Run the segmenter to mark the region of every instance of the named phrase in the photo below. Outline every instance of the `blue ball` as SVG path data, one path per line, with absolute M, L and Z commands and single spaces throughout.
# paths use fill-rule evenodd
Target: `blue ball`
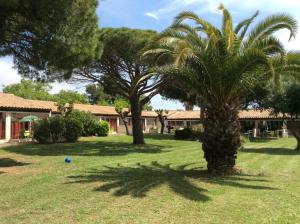
M 73 160 L 69 157 L 66 157 L 65 160 L 66 163 L 71 163 L 72 161 Z

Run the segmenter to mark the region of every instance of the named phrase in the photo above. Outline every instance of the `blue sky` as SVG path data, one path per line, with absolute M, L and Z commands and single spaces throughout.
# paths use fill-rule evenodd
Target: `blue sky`
M 221 23 L 221 16 L 218 7 L 221 1 L 213 0 L 102 0 L 97 11 L 99 18 L 101 27 L 125 27 L 145 29 L 151 29 L 161 31 L 172 23 L 173 18 L 180 12 L 184 10 L 194 11 L 203 18 L 217 25 Z M 260 15 L 258 19 L 274 13 L 287 13 L 293 16 L 298 22 L 300 27 L 300 0 L 223 0 L 224 5 L 231 11 L 235 23 L 252 15 L 256 10 L 260 10 Z M 18 82 L 21 78 L 12 67 L 12 58 L 0 58 L 0 86 Z M 300 50 L 300 31 L 294 40 L 288 42 L 288 34 L 285 30 L 277 34 L 288 50 Z M 182 105 L 173 101 L 164 101 L 158 96 L 151 101 L 154 108 L 162 108 L 173 109 L 182 108 Z M 61 89 L 84 89 L 83 85 L 75 87 L 64 82 L 59 84 L 54 84 L 53 92 L 57 92 Z

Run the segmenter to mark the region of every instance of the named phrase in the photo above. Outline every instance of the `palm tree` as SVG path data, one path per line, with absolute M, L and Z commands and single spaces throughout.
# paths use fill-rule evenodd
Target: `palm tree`
M 250 31 L 250 26 L 258 15 L 258 11 L 251 17 L 240 22 L 234 28 L 231 15 L 221 3 L 220 9 L 223 13 L 223 21 L 221 30 L 191 12 L 182 12 L 175 19 L 173 24 L 160 34 L 155 47 L 147 51 L 144 55 L 154 57 L 161 66 L 174 67 L 177 74 L 181 75 L 180 80 L 184 80 L 190 88 L 195 90 L 201 100 L 202 110 L 204 114 L 204 134 L 202 140 L 202 147 L 209 172 L 218 175 L 229 174 L 235 171 L 235 162 L 238 149 L 240 145 L 240 125 L 238 119 L 238 112 L 243 101 L 244 91 L 249 91 L 262 78 L 271 78 L 278 83 L 278 74 L 283 71 L 295 72 L 300 71 L 299 66 L 287 66 L 286 53 L 282 44 L 273 34 L 278 30 L 287 29 L 290 33 L 290 38 L 295 37 L 297 24 L 293 18 L 285 14 L 272 15 L 259 22 Z

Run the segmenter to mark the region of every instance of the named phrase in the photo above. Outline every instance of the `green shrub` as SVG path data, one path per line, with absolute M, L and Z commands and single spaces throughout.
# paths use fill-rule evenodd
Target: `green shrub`
M 66 129 L 65 126 L 65 121 L 63 117 L 57 116 L 58 117 L 53 117 L 49 118 L 50 129 L 51 141 L 53 143 L 61 142 L 64 135 Z
M 51 143 L 51 136 L 50 123 L 49 119 L 45 119 L 43 120 L 37 121 L 34 123 L 33 130 L 33 137 L 38 143 L 42 144 Z
M 185 129 L 179 129 L 175 130 L 175 136 L 174 134 L 175 139 L 184 140 L 188 139 L 192 139 L 193 135 L 193 133 L 192 129 L 188 128 L 183 128 Z
M 80 119 L 79 119 L 75 117 L 67 116 L 65 119 L 65 126 L 66 130 L 64 134 L 64 138 L 65 138 L 67 142 L 76 142 L 81 135 L 82 135 L 83 129 L 83 125 Z
M 197 140 L 201 141 L 202 136 L 203 134 L 203 130 L 199 128 L 195 129 L 193 129 L 192 132 L 192 138 L 193 140 Z
M 37 142 L 42 144 L 49 143 L 54 143 L 61 142 L 64 134 L 65 132 L 65 125 L 64 118 L 60 117 L 53 117 L 35 122 L 33 126 L 33 137 Z
M 96 134 L 99 136 L 108 136 L 109 130 L 110 127 L 108 122 L 103 120 L 99 122 L 98 123 L 96 129 Z
M 94 116 L 90 113 L 82 112 L 75 110 L 66 115 L 65 117 L 60 116 L 58 117 L 47 118 L 47 119 L 35 122 L 34 129 L 34 139 L 38 142 L 42 144 L 49 143 L 54 143 L 66 141 L 69 142 L 73 142 L 77 141 L 80 136 L 90 136 L 94 135 L 103 136 L 107 136 L 109 131 L 109 124 L 105 121 L 98 122 Z
M 89 112 L 85 112 L 76 110 L 72 110 L 71 112 L 67 114 L 67 117 L 72 118 L 73 118 L 80 121 L 82 124 L 83 128 L 81 136 L 92 136 L 96 134 L 96 129 L 98 121 L 97 121 L 96 117 Z

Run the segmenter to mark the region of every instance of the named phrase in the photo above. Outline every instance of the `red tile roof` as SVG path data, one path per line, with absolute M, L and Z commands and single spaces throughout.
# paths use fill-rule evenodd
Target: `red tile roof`
M 167 119 L 170 120 L 196 120 L 200 119 L 200 110 L 196 110 L 192 111 L 170 111 L 167 115 Z
M 23 110 L 44 111 L 48 111 L 50 112 L 53 108 L 54 110 L 54 106 L 53 102 L 43 101 L 30 100 L 19 97 L 12 94 L 0 93 L 0 108 L 4 109 L 15 110 Z
M 74 103 L 73 108 L 81 111 L 90 112 L 93 114 L 98 115 L 118 116 L 118 113 L 116 112 L 114 107 L 110 106 L 91 105 L 85 104 L 75 104 Z
M 118 113 L 115 111 L 115 107 L 111 106 L 92 105 L 80 104 L 74 104 L 73 107 L 75 109 L 87 112 L 91 112 L 92 114 L 101 115 L 114 116 L 118 116 Z M 142 111 L 142 117 L 157 117 L 157 115 L 155 111 Z M 130 117 L 130 114 L 129 115 Z
M 250 109 L 248 110 L 243 110 L 239 112 L 239 118 L 242 119 L 267 119 L 278 118 L 282 118 L 283 116 L 282 114 L 274 115 L 271 110 L 262 110 Z M 196 111 L 172 111 L 170 115 L 170 112 L 167 117 L 168 120 L 195 120 L 200 119 L 200 113 L 199 109 L 198 111 L 194 110 Z
M 149 117 L 156 118 L 158 116 L 156 112 L 154 111 L 142 111 L 142 117 Z
M 263 110 L 251 109 L 249 110 L 243 110 L 239 112 L 239 118 L 242 119 L 264 119 L 277 118 L 281 118 L 284 116 L 281 114 L 276 115 L 278 116 L 273 115 L 271 110 Z
M 57 108 L 56 103 L 52 101 L 30 100 L 19 97 L 12 94 L 0 93 L 0 109 L 5 110 L 16 110 L 20 111 L 23 110 L 30 111 L 28 110 L 37 111 L 42 111 L 49 112 L 51 111 L 55 113 L 59 112 Z M 89 112 L 96 115 L 109 116 L 118 116 L 118 114 L 113 106 L 88 105 L 86 104 L 74 104 L 74 109 Z M 239 119 L 261 119 L 282 118 L 282 114 L 276 115 L 278 116 L 273 115 L 271 110 L 257 110 L 252 109 L 248 110 L 244 110 L 239 112 Z M 195 120 L 200 119 L 200 110 L 190 111 L 183 111 L 169 110 L 166 115 L 168 120 Z M 142 117 L 150 117 L 154 118 L 157 117 L 157 113 L 154 111 L 142 111 Z

